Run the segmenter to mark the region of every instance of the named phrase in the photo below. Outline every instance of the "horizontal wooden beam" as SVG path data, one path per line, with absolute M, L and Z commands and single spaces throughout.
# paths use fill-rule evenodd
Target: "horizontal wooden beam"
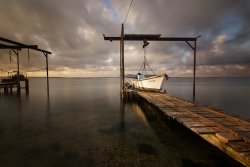
M 17 46 L 10 46 L 2 44 L 0 44 L 0 49 L 14 49 L 21 50 L 21 48 Z
M 152 36 L 153 37 L 148 36 L 148 37 L 137 37 L 139 36 L 131 37 L 126 37 L 126 33 L 125 36 L 123 39 L 123 40 L 130 41 L 142 41 L 146 39 L 144 38 L 146 38 L 147 41 L 197 41 L 197 38 L 191 37 L 159 37 L 159 38 Z M 106 37 L 103 33 L 104 39 L 104 40 L 108 40 L 112 42 L 113 41 L 117 41 L 121 40 L 121 37 Z
M 5 43 L 10 43 L 18 46 L 15 47 L 20 48 L 27 48 L 39 51 L 44 53 L 53 54 L 50 52 L 45 50 L 39 49 L 37 45 L 28 45 L 24 44 L 14 41 L 4 38 L 0 37 L 0 41 L 7 42 Z M 3 45 L 5 44 L 0 44 Z M 7 46 L 9 45 L 4 45 Z M 10 48 L 13 49 L 15 48 Z M 5 47 L 4 49 L 6 49 Z
M 37 45 L 33 45 L 21 46 L 13 46 L 12 44 L 12 46 L 1 44 L 0 45 L 0 49 L 16 49 L 20 50 L 24 48 L 37 49 L 38 49 L 38 46 Z

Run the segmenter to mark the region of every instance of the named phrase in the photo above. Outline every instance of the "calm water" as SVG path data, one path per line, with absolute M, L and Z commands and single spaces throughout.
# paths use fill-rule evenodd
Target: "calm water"
M 58 79 L 54 78 L 50 80 L 50 91 L 47 95 L 45 79 L 30 79 L 30 91 L 27 95 L 23 89 L 20 96 L 16 95 L 15 91 L 11 94 L 5 95 L 0 91 L 0 166 L 71 166 L 178 166 L 182 167 L 191 166 L 241 166 L 240 164 L 229 157 L 222 152 L 176 122 L 171 120 L 164 119 L 158 110 L 138 97 L 134 97 L 130 99 L 121 100 L 119 92 L 119 78 Z M 197 89 L 196 102 L 203 103 L 216 107 L 225 109 L 229 108 L 233 112 L 243 115 L 250 117 L 246 109 L 249 102 L 249 95 L 245 92 L 249 92 L 249 79 L 211 79 L 199 79 L 197 82 Z M 192 101 L 192 79 L 170 79 L 164 87 L 167 92 L 178 97 Z M 237 103 L 231 105 L 232 101 Z
M 250 116 L 250 78 L 196 78 L 196 89 L 195 102 L 209 106 L 221 109 L 231 113 L 237 114 L 249 120 Z M 165 82 L 164 89 L 166 89 L 166 92 L 170 94 L 189 101 L 193 101 L 193 78 L 173 78 Z

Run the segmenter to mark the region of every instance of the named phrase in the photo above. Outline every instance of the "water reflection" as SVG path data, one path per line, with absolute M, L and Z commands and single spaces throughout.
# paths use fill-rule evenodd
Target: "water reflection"
M 145 116 L 145 115 L 140 107 L 138 103 L 134 102 L 131 102 L 132 110 L 137 117 L 141 120 L 146 127 L 149 127 L 149 124 L 146 117 Z
M 31 87 L 29 95 L 22 94 L 19 96 L 14 95 L 0 98 L 1 102 L 0 111 L 0 157 L 2 166 L 110 166 L 185 166 L 185 163 L 194 164 L 201 164 L 198 166 L 219 166 L 217 161 L 230 162 L 232 167 L 236 163 L 214 148 L 210 149 L 211 145 L 199 138 L 191 132 L 180 126 L 174 121 L 166 121 L 159 111 L 154 107 L 138 97 L 119 99 L 119 79 L 108 79 L 50 79 L 50 92 L 46 92 L 46 84 L 42 83 L 44 80 L 35 79 L 31 81 Z M 15 161 L 8 161 L 15 156 Z
M 192 97 L 192 78 L 169 78 L 168 82 L 164 82 L 163 89 L 166 89 L 166 92 L 172 95 L 188 101 L 194 101 L 198 103 L 217 108 L 236 114 L 243 116 L 245 118 L 250 118 L 249 106 L 250 102 L 250 94 L 245 92 L 250 92 L 250 78 L 197 78 L 196 83 L 196 92 L 195 97 Z
M 125 105 L 126 101 L 121 95 L 120 97 L 120 132 L 125 132 Z
M 47 89 L 47 112 L 46 125 L 48 129 L 50 125 L 51 115 L 50 102 L 50 98 L 49 89 Z

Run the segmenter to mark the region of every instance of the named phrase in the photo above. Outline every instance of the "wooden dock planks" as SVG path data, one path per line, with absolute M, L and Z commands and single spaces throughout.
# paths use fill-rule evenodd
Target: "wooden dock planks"
M 201 105 L 192 103 L 175 97 L 168 94 L 161 93 L 155 92 L 138 91 L 137 93 L 142 97 L 157 107 L 167 116 L 172 118 L 176 120 L 198 135 L 223 151 L 227 154 L 241 163 L 246 166 L 250 166 L 250 123 L 246 121 L 241 119 L 233 114 L 228 114 L 223 111 L 222 110 L 210 107 L 206 107 Z

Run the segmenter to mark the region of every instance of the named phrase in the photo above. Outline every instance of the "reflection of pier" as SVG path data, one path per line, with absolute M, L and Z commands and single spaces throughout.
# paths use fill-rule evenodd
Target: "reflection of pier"
M 250 122 L 246 121 L 242 119 L 237 116 L 226 113 L 221 110 L 207 107 L 189 102 L 175 97 L 168 94 L 155 92 L 137 91 L 140 96 L 145 99 L 150 103 L 157 107 L 162 111 L 164 115 L 176 120 L 198 135 L 230 156 L 241 163 L 247 166 L 250 166 Z
M 132 107 L 133 111 L 136 115 L 139 119 L 140 117 L 140 119 L 144 124 L 145 126 L 149 127 L 149 124 L 146 117 L 145 116 L 145 115 L 140 107 L 137 103 L 132 103 Z

